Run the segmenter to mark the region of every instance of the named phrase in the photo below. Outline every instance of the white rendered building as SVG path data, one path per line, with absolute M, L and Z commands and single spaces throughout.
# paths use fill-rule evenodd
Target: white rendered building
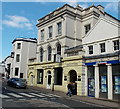
M 27 66 L 29 59 L 37 57 L 36 56 L 36 43 L 37 43 L 36 39 L 30 38 L 15 38 L 17 39 L 13 40 L 12 45 L 13 46 L 11 55 L 12 61 L 12 71 L 10 73 L 10 77 L 15 77 L 27 79 L 27 74 L 28 68 Z

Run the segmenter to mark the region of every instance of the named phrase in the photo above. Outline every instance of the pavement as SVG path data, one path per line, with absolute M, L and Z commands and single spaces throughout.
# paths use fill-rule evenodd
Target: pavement
M 63 97 L 64 98 L 65 98 L 77 101 L 81 102 L 85 103 L 84 102 L 88 104 L 92 103 L 93 104 L 97 106 L 98 105 L 107 107 L 112 108 L 120 109 L 120 101 L 117 101 L 105 99 L 97 98 L 85 96 L 82 96 L 74 95 L 70 97 L 66 96 L 66 93 L 59 91 L 55 91 L 57 90 L 52 91 L 51 89 L 47 89 L 35 86 L 28 86 L 28 88 L 35 89 L 37 92 L 37 90 L 50 93 L 53 94 L 55 94 Z

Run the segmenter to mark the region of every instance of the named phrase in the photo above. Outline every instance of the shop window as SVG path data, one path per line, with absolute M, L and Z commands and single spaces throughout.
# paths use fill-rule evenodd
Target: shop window
M 85 25 L 85 34 L 87 34 L 91 28 L 91 25 L 89 24 L 87 25 Z
M 120 97 L 120 64 L 114 64 L 113 63 L 112 68 L 113 82 L 113 97 L 114 99 L 118 99 L 118 94 Z
M 93 46 L 91 45 L 92 46 L 88 46 L 89 50 L 89 54 L 93 54 Z
M 37 69 L 37 84 L 43 84 L 43 69 L 39 69 L 38 71 Z
M 19 68 L 15 68 L 15 76 L 18 76 L 19 70 Z
M 120 46 L 119 42 L 120 44 L 119 40 L 115 40 L 114 42 L 113 40 L 114 46 L 114 50 L 119 50 L 119 44 Z
M 105 52 L 105 43 L 101 43 L 100 46 L 101 53 L 104 52 Z
M 62 85 L 62 81 L 63 69 L 61 68 L 56 68 L 55 70 L 54 77 L 54 81 L 55 85 Z

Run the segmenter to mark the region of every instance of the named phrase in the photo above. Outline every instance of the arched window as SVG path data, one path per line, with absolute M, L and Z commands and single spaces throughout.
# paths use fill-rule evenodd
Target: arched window
M 43 48 L 40 48 L 40 62 L 44 61 L 43 60 Z
M 61 55 L 61 45 L 59 44 L 57 44 L 57 54 Z
M 52 49 L 49 45 L 48 50 L 48 61 L 51 61 L 52 51 Z

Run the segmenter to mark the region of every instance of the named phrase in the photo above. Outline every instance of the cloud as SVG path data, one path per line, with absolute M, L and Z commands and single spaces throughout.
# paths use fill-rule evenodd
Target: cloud
M 27 17 L 21 16 L 10 16 L 6 15 L 7 20 L 3 20 L 3 24 L 7 25 L 8 26 L 13 27 L 22 28 L 33 29 L 33 25 L 32 24 L 29 20 L 30 19 L 25 18 Z
M 113 2 L 106 4 L 105 9 L 105 10 L 110 11 L 118 12 L 118 2 Z

